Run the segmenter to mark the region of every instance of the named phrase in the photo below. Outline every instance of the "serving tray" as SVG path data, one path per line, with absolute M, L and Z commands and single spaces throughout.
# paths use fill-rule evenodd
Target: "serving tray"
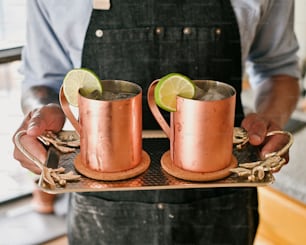
M 224 178 L 213 181 L 191 181 L 180 179 L 169 174 L 161 167 L 161 159 L 163 154 L 169 150 L 169 140 L 161 135 L 156 137 L 156 135 L 153 137 L 147 137 L 143 138 L 143 150 L 148 153 L 150 160 L 150 166 L 145 172 L 135 177 L 126 180 L 106 181 L 92 179 L 82 175 L 78 181 L 67 182 L 64 187 L 58 186 L 51 188 L 44 184 L 42 176 L 39 178 L 38 184 L 41 189 L 46 192 L 55 194 L 69 192 L 90 192 L 113 191 L 144 190 L 171 189 L 194 188 L 207 188 L 230 187 L 246 187 L 265 186 L 273 183 L 274 177 L 271 172 L 267 172 L 262 180 L 249 180 L 245 177 L 239 177 L 237 174 L 233 173 Z M 79 174 L 74 166 L 74 160 L 79 152 L 78 148 L 72 153 L 68 153 L 62 154 L 53 148 L 49 148 L 49 154 L 52 149 L 53 153 L 53 157 L 49 157 L 46 163 L 47 166 L 53 168 L 64 167 L 66 172 L 71 171 L 76 174 Z M 248 162 L 253 162 L 258 160 L 258 149 L 250 145 L 246 145 L 242 150 L 233 149 L 233 155 L 237 158 L 238 164 Z M 218 154 L 218 150 L 216 148 L 216 154 Z M 57 155 L 54 156 L 54 151 Z

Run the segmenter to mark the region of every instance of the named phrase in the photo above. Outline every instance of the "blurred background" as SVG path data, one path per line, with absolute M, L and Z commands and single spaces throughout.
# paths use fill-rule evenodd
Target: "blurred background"
M 25 6 L 25 0 L 0 0 L 0 86 L 0 105 L 1 122 L 0 131 L 0 157 L 1 161 L 0 166 L 0 201 L 4 201 L 20 194 L 25 194 L 30 191 L 32 187 L 30 179 L 34 177 L 19 167 L 12 157 L 13 152 L 12 135 L 20 123 L 23 117 L 20 106 L 20 87 L 22 76 L 18 73 L 20 62 L 20 54 L 21 48 L 25 43 L 25 23 L 26 19 Z
M 20 90 L 22 77 L 19 72 L 21 48 L 25 43 L 25 25 L 26 19 L 25 4 L 26 0 L 0 0 L 0 113 L 1 117 L 0 132 L 0 237 L 4 238 L 18 234 L 28 237 L 34 235 L 28 232 L 31 225 L 31 232 L 47 234 L 41 241 L 50 241 L 65 234 L 64 218 L 57 220 L 49 216 L 35 216 L 37 223 L 33 225 L 27 215 L 33 211 L 29 202 L 34 185 L 34 180 L 37 176 L 31 174 L 20 166 L 13 158 L 13 147 L 12 138 L 13 134 L 20 124 L 23 117 L 20 106 Z M 306 66 L 306 7 L 305 0 L 296 0 L 296 6 L 295 27 L 297 36 L 300 43 L 300 49 L 299 53 L 302 78 L 300 82 L 302 90 L 300 101 L 287 127 L 288 130 L 294 133 L 295 143 L 292 148 L 291 163 L 277 175 L 275 183 L 270 188 L 260 189 L 260 207 L 262 218 L 259 232 L 261 236 L 256 240 L 257 244 L 297 244 L 298 239 L 306 239 L 306 235 L 302 233 L 306 226 L 306 166 L 304 158 L 306 148 L 306 102 L 305 98 L 306 80 L 305 76 Z M 243 99 L 245 106 L 245 110 L 251 111 L 253 107 L 252 94 L 246 77 L 244 82 Z M 52 221 L 47 230 L 39 230 L 50 221 L 50 217 Z M 16 220 L 31 222 L 27 224 L 15 224 Z M 66 244 L 66 239 L 58 240 L 56 244 Z M 51 223 L 53 228 L 57 226 L 61 231 L 49 228 Z M 15 241 L 27 241 L 20 237 Z M 11 232 L 5 235 L 10 228 Z M 275 218 L 280 214 L 281 218 Z M 31 239 L 29 243 L 34 243 Z

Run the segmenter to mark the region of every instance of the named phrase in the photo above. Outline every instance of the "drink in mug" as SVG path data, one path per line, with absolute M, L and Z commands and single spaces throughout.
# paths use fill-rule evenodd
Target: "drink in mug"
M 83 95 L 89 99 L 100 100 L 106 100 L 110 101 L 114 100 L 127 99 L 132 97 L 136 95 L 136 93 L 126 92 L 121 92 L 103 91 L 101 94 L 99 91 L 95 90 L 94 91 L 86 95 Z

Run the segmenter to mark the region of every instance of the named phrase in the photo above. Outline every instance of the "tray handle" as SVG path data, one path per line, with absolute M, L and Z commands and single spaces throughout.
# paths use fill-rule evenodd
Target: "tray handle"
M 27 150 L 26 149 L 22 144 L 20 138 L 26 134 L 26 130 L 22 130 L 17 133 L 16 134 L 13 139 L 16 146 L 27 158 L 33 162 L 42 170 L 44 165 L 40 160 L 33 155 Z
M 293 142 L 293 136 L 290 132 L 286 131 L 282 131 L 280 130 L 278 131 L 271 131 L 267 133 L 267 137 L 279 134 L 287 135 L 289 137 L 289 141 L 288 142 L 283 148 L 278 151 L 269 153 L 265 155 L 265 158 L 267 158 L 274 155 L 282 156 L 283 155 L 287 152 L 288 152 L 289 148 L 292 146 Z

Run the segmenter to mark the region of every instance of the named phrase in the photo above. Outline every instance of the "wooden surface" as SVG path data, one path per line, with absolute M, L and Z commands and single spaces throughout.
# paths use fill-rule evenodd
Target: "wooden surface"
M 51 241 L 44 243 L 44 245 L 68 245 L 68 240 L 66 236 L 62 236 L 62 237 L 57 238 Z
M 262 187 L 258 188 L 259 198 L 260 226 L 259 224 L 258 234 L 255 245 L 272 244 L 283 245 L 298 245 L 306 243 L 306 205 L 294 199 L 283 193 L 276 190 L 269 186 L 270 187 Z M 259 241 L 263 241 L 260 244 Z

